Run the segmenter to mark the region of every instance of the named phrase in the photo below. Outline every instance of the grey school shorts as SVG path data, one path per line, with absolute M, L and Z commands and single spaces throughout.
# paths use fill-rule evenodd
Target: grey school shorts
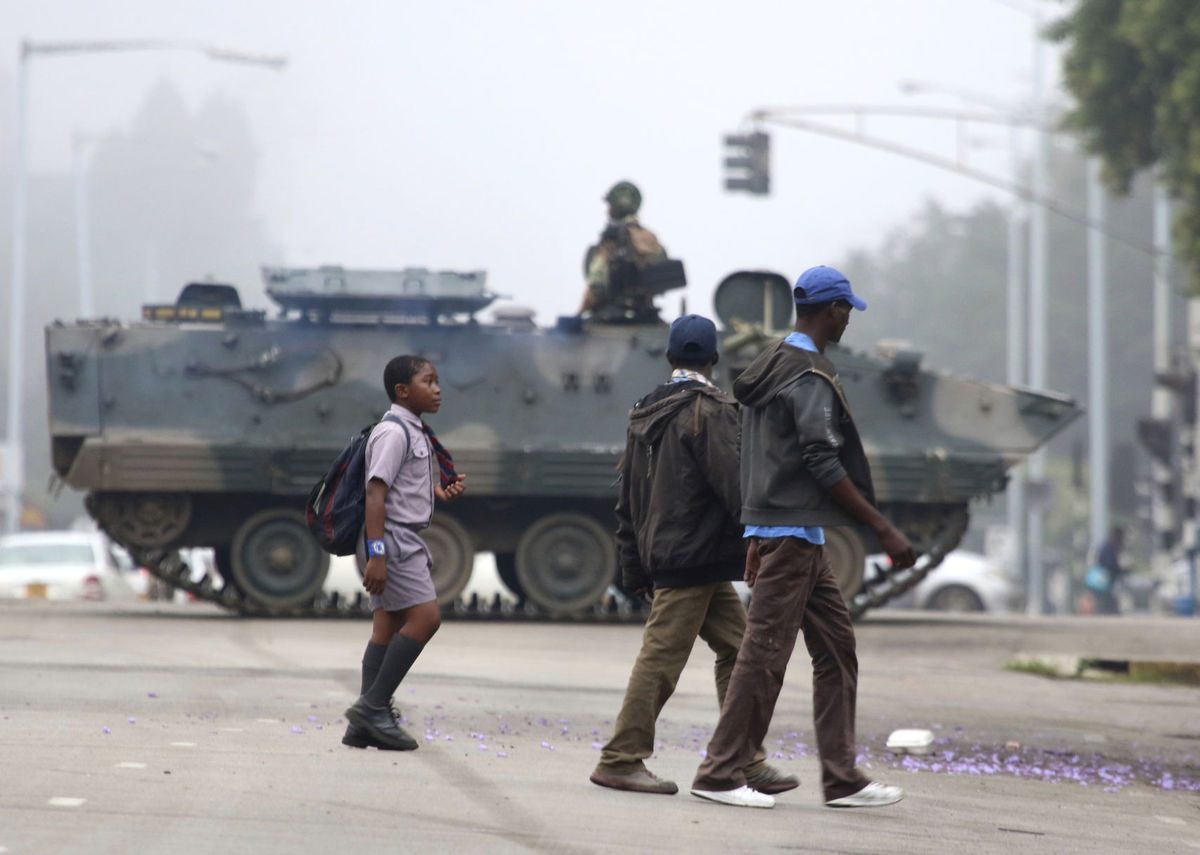
M 391 525 L 385 525 L 387 579 L 382 595 L 369 594 L 369 606 L 371 610 L 397 611 L 416 605 L 436 600 L 437 596 L 431 575 L 432 559 L 427 546 L 415 529 Z M 360 559 L 365 561 L 365 538 L 360 538 L 358 550 Z

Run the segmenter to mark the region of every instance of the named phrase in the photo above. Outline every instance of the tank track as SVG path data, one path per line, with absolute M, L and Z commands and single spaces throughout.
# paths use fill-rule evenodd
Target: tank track
M 878 575 L 865 581 L 863 589 L 850 600 L 849 608 L 852 619 L 859 619 L 868 609 L 879 607 L 911 590 L 941 564 L 949 553 L 961 542 L 969 523 L 969 514 L 965 507 L 944 517 L 930 542 L 930 548 L 913 567 L 901 570 L 879 567 Z
M 251 599 L 236 587 L 210 573 L 197 582 L 191 578 L 191 569 L 177 551 L 139 547 L 122 544 L 137 565 L 143 567 L 157 579 L 196 598 L 248 617 L 309 618 L 370 618 L 366 593 L 359 593 L 352 599 L 335 593 L 318 595 L 311 603 L 280 609 L 270 609 Z M 518 607 L 497 598 L 488 604 L 473 596 L 467 600 L 461 599 L 442 607 L 443 619 L 485 620 L 548 621 L 582 623 L 634 623 L 644 621 L 645 613 L 638 605 L 613 596 L 584 612 L 575 614 L 555 614 L 544 611 L 529 603 Z
M 251 599 L 233 585 L 208 572 L 199 582 L 191 579 L 191 570 L 178 551 L 140 547 L 122 543 L 136 564 L 147 569 L 155 578 L 200 600 L 249 617 L 312 618 L 365 618 L 371 615 L 365 594 L 359 593 L 351 600 L 336 593 L 319 595 L 310 603 L 282 609 L 269 609 Z M 870 609 L 881 606 L 911 590 L 939 565 L 961 540 L 967 529 L 969 516 L 965 509 L 947 517 L 935 533 L 929 550 L 915 566 L 904 570 L 884 569 L 867 583 L 849 602 L 851 618 L 858 619 Z M 583 623 L 634 623 L 644 621 L 645 611 L 639 605 L 619 597 L 610 597 L 585 612 L 574 614 L 551 614 L 529 604 L 518 607 L 497 600 L 485 604 L 473 596 L 468 601 L 460 599 L 443 608 L 443 616 L 448 619 L 479 620 L 552 621 Z

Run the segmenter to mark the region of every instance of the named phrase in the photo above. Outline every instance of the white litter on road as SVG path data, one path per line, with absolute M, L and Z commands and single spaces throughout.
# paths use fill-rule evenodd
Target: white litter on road
M 115 764 L 115 768 L 132 769 L 145 769 L 146 765 L 145 763 L 129 761 L 125 761 Z
M 898 754 L 909 754 L 924 755 L 930 752 L 934 739 L 932 731 L 922 729 L 899 729 L 894 731 L 889 735 L 886 745 L 887 749 Z
M 173 747 L 179 747 L 186 748 L 195 747 L 196 743 L 192 742 L 178 741 L 176 742 L 172 742 L 169 744 Z
M 86 803 L 87 798 L 69 797 L 53 797 L 48 800 L 48 806 L 61 807 L 78 807 Z

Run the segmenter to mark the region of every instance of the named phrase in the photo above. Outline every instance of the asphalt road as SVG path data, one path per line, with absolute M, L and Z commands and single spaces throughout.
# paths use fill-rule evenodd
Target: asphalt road
M 803 652 L 795 658 L 768 741 L 776 764 L 801 775 L 803 784 L 770 811 L 746 811 L 704 803 L 689 796 L 640 796 L 599 789 L 586 781 L 616 713 L 640 635 L 638 627 L 447 622 L 397 697 L 423 747 L 410 755 L 343 748 L 341 712 L 354 695 L 367 627 L 362 621 L 243 621 L 201 606 L 59 606 L 0 603 L 0 853 L 579 852 L 1071 852 L 1200 851 L 1200 688 L 1053 680 L 1002 670 L 1014 652 L 1193 660 L 1200 657 L 1200 621 L 1161 619 L 949 619 L 909 613 L 888 614 L 860 624 L 859 740 L 871 776 L 905 787 L 907 799 L 893 808 L 840 812 L 822 808 L 811 741 L 810 680 Z M 658 729 L 661 746 L 650 768 L 687 786 L 716 717 L 710 653 L 698 646 Z M 882 747 L 891 729 L 916 726 L 935 730 L 937 753 L 923 759 L 893 758 Z

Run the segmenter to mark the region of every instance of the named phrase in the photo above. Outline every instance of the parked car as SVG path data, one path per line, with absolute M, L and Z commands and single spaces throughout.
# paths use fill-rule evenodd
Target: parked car
M 901 607 L 957 612 L 1006 612 L 1015 609 L 1020 595 L 1018 590 L 999 565 L 981 554 L 964 550 L 957 550 L 948 554 L 941 564 L 910 592 L 894 602 Z M 887 555 L 868 556 L 866 573 L 868 579 L 877 573 L 876 565 L 888 563 Z
M 13 534 L 0 539 L 0 598 L 63 600 L 131 600 L 136 596 L 130 580 L 134 570 L 124 568 L 106 538 L 98 533 L 66 531 Z

